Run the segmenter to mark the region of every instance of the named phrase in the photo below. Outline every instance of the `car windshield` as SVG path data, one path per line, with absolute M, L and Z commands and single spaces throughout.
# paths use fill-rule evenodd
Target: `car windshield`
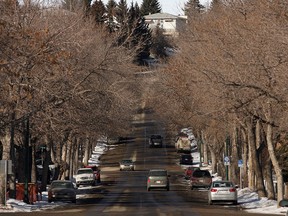
M 51 187 L 54 188 L 73 188 L 73 184 L 70 182 L 52 182 Z
M 86 173 L 90 174 L 88 173 L 93 173 L 93 170 L 91 169 L 80 169 L 82 170 L 78 170 L 77 174 L 88 174 Z
M 193 177 L 210 177 L 211 176 L 209 172 L 210 171 L 194 171 L 193 173 Z
M 121 163 L 132 163 L 132 160 L 122 160 Z
M 160 170 L 158 171 L 151 171 L 149 172 L 149 176 L 167 176 L 167 171 L 163 170 L 164 171 Z
M 182 155 L 182 159 L 183 158 L 191 159 L 193 157 L 190 155 Z

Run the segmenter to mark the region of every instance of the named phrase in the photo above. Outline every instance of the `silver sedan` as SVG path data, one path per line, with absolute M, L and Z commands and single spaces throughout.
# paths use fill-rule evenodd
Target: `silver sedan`
M 134 171 L 135 169 L 135 164 L 132 160 L 128 159 L 127 159 L 120 161 L 119 166 L 120 164 L 120 171 L 125 170 L 129 170 Z
M 212 182 L 208 192 L 208 204 L 210 205 L 216 202 L 231 202 L 236 205 L 237 205 L 237 187 L 230 181 L 215 181 L 213 182 Z

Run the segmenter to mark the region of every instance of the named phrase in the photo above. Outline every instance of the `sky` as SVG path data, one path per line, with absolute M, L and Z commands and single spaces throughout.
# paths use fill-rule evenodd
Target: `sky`
M 188 0 L 158 0 L 162 9 L 163 14 L 164 13 L 167 13 L 175 15 L 184 15 L 183 11 L 184 5 Z M 144 0 L 127 0 L 127 4 L 129 7 L 132 1 L 135 3 L 136 1 L 140 7 L 143 1 Z M 200 3 L 205 6 L 212 0 L 200 0 Z M 104 4 L 107 4 L 108 0 L 102 0 Z M 118 0 L 114 0 L 117 2 L 118 4 Z
M 252 213 L 256 213 L 267 214 L 267 216 L 278 215 L 287 215 L 288 207 L 277 208 L 277 202 L 274 200 L 268 200 L 267 198 L 263 198 L 259 199 L 257 194 L 249 189 L 245 188 L 243 189 L 238 189 L 238 202 L 243 210 Z M 0 206 L 0 215 L 2 211 L 3 212 L 37 212 L 55 208 L 65 205 L 71 205 L 70 203 L 54 202 L 48 204 L 48 196 L 47 192 L 42 192 L 42 201 L 36 201 L 33 205 L 27 204 L 22 201 L 17 200 L 13 199 L 7 199 L 7 203 L 6 207 Z M 99 157 L 104 153 L 110 149 L 117 148 L 117 144 L 113 146 L 109 145 L 110 148 L 108 148 L 106 143 L 102 141 L 98 142 L 93 152 L 90 163 L 100 164 Z M 192 153 L 194 163 L 199 163 L 199 153 L 197 152 Z M 213 181 L 221 179 L 217 174 L 211 174 L 214 176 Z M 188 184 L 187 180 L 183 178 L 181 182 L 184 184 Z M 87 189 L 87 187 L 80 187 L 78 190 Z M 77 199 L 82 198 L 80 197 L 84 195 L 77 195 Z M 205 168 L 211 171 L 211 170 L 209 166 Z M 185 169 L 185 166 L 182 166 L 183 170 Z

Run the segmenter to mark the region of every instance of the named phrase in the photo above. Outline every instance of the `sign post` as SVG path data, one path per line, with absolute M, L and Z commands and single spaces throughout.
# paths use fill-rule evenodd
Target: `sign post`
M 225 156 L 224 159 L 224 163 L 226 170 L 226 180 L 229 180 L 229 178 L 228 171 L 229 173 L 228 167 L 230 164 L 230 160 L 229 156 Z
M 238 159 L 238 166 L 240 169 L 240 188 L 242 189 L 243 188 L 242 175 L 243 161 L 241 158 L 239 161 Z

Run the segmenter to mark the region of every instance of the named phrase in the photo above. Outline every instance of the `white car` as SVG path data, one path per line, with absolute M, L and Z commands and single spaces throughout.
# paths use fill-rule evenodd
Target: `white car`
M 230 181 L 216 181 L 212 182 L 208 192 L 208 204 L 210 205 L 216 202 L 230 202 L 236 205 L 237 205 L 237 189 L 235 185 Z
M 76 184 L 78 188 L 81 185 L 89 185 L 94 186 L 96 182 L 96 178 L 94 172 L 91 168 L 81 168 L 77 170 L 76 180 Z

